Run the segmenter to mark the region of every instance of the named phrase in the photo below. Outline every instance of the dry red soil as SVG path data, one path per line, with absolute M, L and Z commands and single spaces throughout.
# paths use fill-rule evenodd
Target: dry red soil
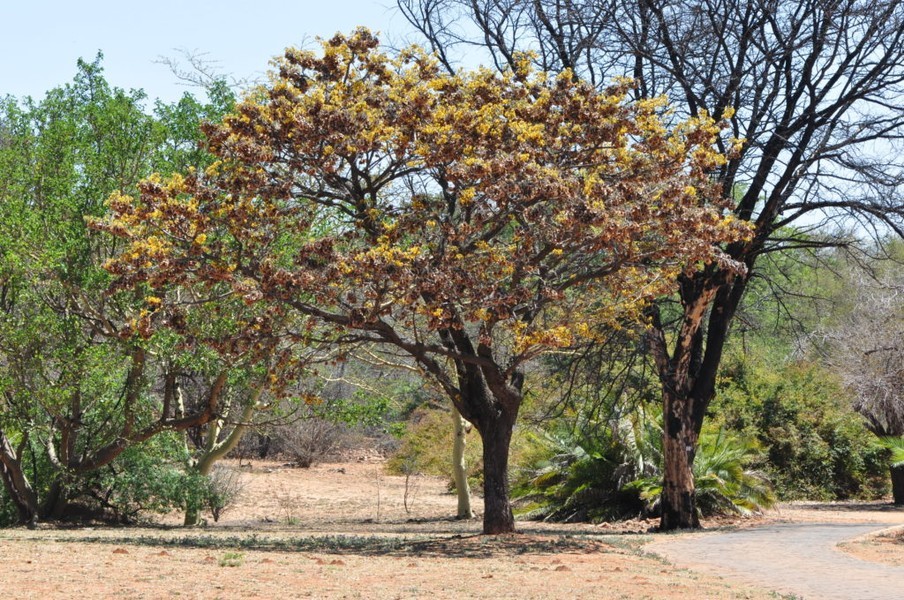
M 615 526 L 519 523 L 520 534 L 493 538 L 479 535 L 480 521 L 454 521 L 455 499 L 442 479 L 429 477 L 405 478 L 385 475 L 380 461 L 368 460 L 298 469 L 260 461 L 241 469 L 243 493 L 217 524 L 191 529 L 179 528 L 179 515 L 159 516 L 151 526 L 122 528 L 104 527 L 17 529 L 0 530 L 0 588 L 5 598 L 404 598 L 675 598 L 776 598 L 768 590 L 749 587 L 700 571 L 679 569 L 642 549 L 654 536 L 634 532 L 646 530 L 652 523 L 638 522 Z M 795 508 L 772 515 L 768 519 L 800 519 L 815 511 Z

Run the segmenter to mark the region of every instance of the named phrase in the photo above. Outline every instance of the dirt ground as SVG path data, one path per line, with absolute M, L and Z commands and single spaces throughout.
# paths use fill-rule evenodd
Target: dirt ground
M 188 530 L 178 527 L 179 515 L 160 516 L 149 526 L 16 529 L 0 530 L 0 586 L 5 598 L 378 598 L 666 598 L 675 599 L 730 598 L 766 599 L 780 597 L 765 590 L 739 585 L 702 572 L 679 569 L 643 550 L 654 536 L 644 533 L 653 523 L 637 522 L 619 525 L 559 525 L 519 522 L 520 535 L 493 538 L 479 536 L 480 521 L 454 521 L 455 497 L 447 492 L 445 480 L 429 477 L 406 478 L 386 475 L 379 460 L 364 460 L 296 469 L 274 463 L 255 462 L 240 469 L 243 490 L 238 500 L 215 524 Z M 787 507 L 768 516 L 767 520 L 793 520 L 813 517 L 851 518 L 852 510 L 821 511 L 812 507 Z

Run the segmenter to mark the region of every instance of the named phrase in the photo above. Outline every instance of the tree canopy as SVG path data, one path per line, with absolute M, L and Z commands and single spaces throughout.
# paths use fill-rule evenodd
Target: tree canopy
M 251 94 L 219 125 L 207 126 L 206 133 L 219 160 L 208 169 L 143 181 L 138 197 L 116 194 L 110 199 L 111 216 L 98 226 L 128 240 L 127 250 L 107 265 L 120 286 L 186 284 L 303 314 L 335 328 L 344 342 L 375 341 L 407 354 L 444 389 L 464 417 L 474 423 L 484 439 L 485 470 L 499 464 L 499 473 L 487 473 L 487 532 L 513 528 L 504 471 L 511 429 L 522 401 L 523 363 L 543 351 L 570 346 L 577 337 L 591 338 L 595 328 L 640 318 L 649 300 L 672 289 L 677 275 L 724 258 L 715 243 L 743 240 L 747 225 L 723 211 L 719 190 L 709 174 L 727 159 L 712 148 L 720 127 L 704 114 L 666 128 L 662 99 L 629 102 L 627 81 L 600 92 L 566 72 L 554 77 L 531 71 L 527 57 L 505 74 L 486 70 L 448 74 L 434 59 L 414 47 L 391 57 L 379 51 L 377 39 L 364 29 L 323 42 L 321 54 L 289 49 L 267 86 Z

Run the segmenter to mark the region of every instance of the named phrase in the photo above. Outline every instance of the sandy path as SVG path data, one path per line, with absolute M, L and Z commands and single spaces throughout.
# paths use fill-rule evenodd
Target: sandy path
M 738 582 L 765 587 L 810 600 L 860 600 L 901 598 L 904 587 L 904 567 L 887 565 L 864 561 L 843 552 L 837 547 L 838 543 L 884 528 L 874 517 L 871 522 L 783 523 L 730 532 L 717 532 L 658 540 L 646 548 L 679 566 L 721 575 Z

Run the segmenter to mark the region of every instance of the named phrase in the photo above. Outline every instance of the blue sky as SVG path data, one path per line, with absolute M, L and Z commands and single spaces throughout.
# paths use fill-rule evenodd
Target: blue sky
M 179 58 L 178 49 L 202 52 L 224 73 L 239 78 L 261 77 L 267 69 L 269 59 L 290 45 L 300 45 L 316 36 L 328 37 L 337 31 L 349 31 L 357 25 L 365 25 L 397 40 L 410 32 L 407 22 L 396 12 L 394 0 L 163 0 L 138 2 L 126 0 L 0 0 L 3 27 L 0 36 L 0 95 L 41 97 L 47 90 L 70 81 L 75 75 L 77 58 L 93 59 L 99 49 L 103 52 L 106 77 L 112 85 L 124 88 L 143 88 L 150 97 L 171 101 L 177 99 L 187 88 L 180 85 L 168 68 L 154 61 L 162 56 Z

